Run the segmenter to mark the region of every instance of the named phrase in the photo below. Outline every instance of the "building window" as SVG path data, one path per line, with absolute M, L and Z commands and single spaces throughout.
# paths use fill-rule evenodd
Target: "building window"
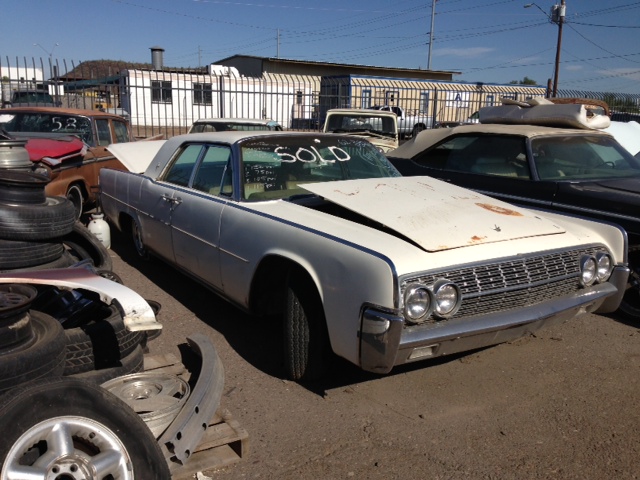
M 372 101 L 372 91 L 367 89 L 362 91 L 361 102 L 361 108 L 370 108 L 372 105 L 371 101 Z
M 485 106 L 494 106 L 495 104 L 495 99 L 494 95 L 487 95 L 485 99 Z
M 202 83 L 193 83 L 193 100 L 194 104 L 199 105 L 212 105 L 212 84 L 208 83 L 200 84 Z
M 172 99 L 171 81 L 151 81 L 152 93 L 152 102 L 159 103 L 171 103 Z
M 387 105 L 395 105 L 398 99 L 399 95 L 397 91 L 386 91 L 385 94 L 385 100 Z
M 420 95 L 420 113 L 426 114 L 428 113 L 429 105 L 429 96 L 430 98 L 429 92 L 421 92 Z

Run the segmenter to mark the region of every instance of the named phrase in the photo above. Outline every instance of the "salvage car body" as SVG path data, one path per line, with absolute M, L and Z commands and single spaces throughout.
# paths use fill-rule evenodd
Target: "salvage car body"
M 84 204 L 92 204 L 96 199 L 99 172 L 101 168 L 106 167 L 119 169 L 123 168 L 121 164 L 106 148 L 109 144 L 128 142 L 133 140 L 129 123 L 121 116 L 98 111 L 64 108 L 30 107 L 20 107 L 0 110 L 0 126 L 15 138 L 47 138 L 76 136 L 84 142 L 85 146 L 77 155 L 70 155 L 58 162 L 51 162 L 46 155 L 39 159 L 32 159 L 38 167 L 46 171 L 51 180 L 45 189 L 48 196 L 66 196 L 72 200 L 77 210 L 82 210 Z
M 328 133 L 340 133 L 354 136 L 358 136 L 369 141 L 374 145 L 383 153 L 399 147 L 398 137 L 398 124 L 397 115 L 393 112 L 378 110 L 348 109 L 331 109 L 327 111 L 326 118 L 323 128 L 323 132 Z
M 164 142 L 143 175 L 106 169 L 101 172 L 101 203 L 107 217 L 120 229 L 132 231 L 138 253 L 151 252 L 245 310 L 258 314 L 283 313 L 291 278 L 308 280 L 310 297 L 319 299 L 323 328 L 311 331 L 310 338 L 325 329 L 332 351 L 368 371 L 386 373 L 398 364 L 498 343 L 585 311 L 616 309 L 619 302 L 618 288 L 627 281 L 624 232 L 612 226 L 552 215 L 551 219 L 431 178 L 403 178 L 368 141 L 335 134 L 231 133 L 179 135 Z M 611 279 L 587 286 L 580 286 L 580 259 L 602 256 L 606 251 L 613 267 Z M 417 297 L 438 305 L 440 313 L 431 305 L 418 315 L 414 309 Z M 126 156 L 127 144 L 112 146 L 115 155 Z
M 428 175 L 502 200 L 531 208 L 537 208 L 619 224 L 627 231 L 629 238 L 629 264 L 640 274 L 640 161 L 632 156 L 610 135 L 600 130 L 522 125 L 477 124 L 425 132 L 387 155 L 390 160 L 403 175 Z M 640 295 L 631 290 L 621 306 L 627 314 L 640 315 Z

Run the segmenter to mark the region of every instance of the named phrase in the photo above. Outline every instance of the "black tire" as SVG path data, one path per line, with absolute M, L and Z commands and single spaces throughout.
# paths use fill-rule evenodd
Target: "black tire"
M 418 124 L 414 126 L 412 130 L 412 137 L 415 138 L 421 131 L 425 130 L 424 126 L 419 124 Z
M 37 290 L 33 287 L 28 285 L 14 284 L 2 284 L 0 287 L 0 352 L 9 350 L 18 345 L 23 344 L 31 339 L 33 335 L 32 328 L 28 311 L 37 294 Z
M 127 404 L 105 389 L 77 379 L 65 377 L 35 382 L 14 390 L 4 397 L 0 406 L 0 458 L 2 462 L 1 478 L 19 478 L 18 470 L 22 472 L 38 461 L 38 472 L 44 472 L 40 478 L 49 478 L 45 473 L 60 470 L 50 478 L 83 478 L 90 480 L 113 478 L 133 478 L 163 480 L 171 480 L 169 467 L 155 438 L 145 423 Z M 111 461 L 102 463 L 97 477 L 94 472 L 99 466 L 94 461 L 104 457 L 106 449 Z
M 77 185 L 71 185 L 67 191 L 66 198 L 73 204 L 75 211 L 75 219 L 79 221 L 83 212 L 84 201 L 82 192 L 81 188 Z
M 89 371 L 69 376 L 76 378 L 98 385 L 106 382 L 114 378 L 143 371 L 144 367 L 144 354 L 142 346 L 138 345 L 134 351 L 122 359 L 117 365 L 107 368 Z
M 120 362 L 131 354 L 145 339 L 145 333 L 138 331 L 130 331 L 126 328 L 122 317 L 115 307 L 107 307 L 108 316 L 103 313 L 104 319 L 94 321 L 78 327 L 65 329 L 66 345 L 66 355 L 64 371 L 64 375 L 70 375 L 119 366 Z
M 72 231 L 60 239 L 67 249 L 71 256 L 76 259 L 76 263 L 87 259 L 97 270 L 112 270 L 113 262 L 109 252 L 96 236 L 91 233 L 87 228 L 79 222 L 75 222 L 72 228 Z
M 64 370 L 65 350 L 65 336 L 61 325 L 55 318 L 34 310 L 30 310 L 29 314 L 32 333 L 27 341 L 8 349 L 0 349 L 0 393 L 11 388 L 29 381 L 55 376 L 61 376 Z
M 307 274 L 296 268 L 290 272 L 288 277 L 284 318 L 284 344 L 285 368 L 288 378 L 297 381 L 312 381 L 321 378 L 326 372 L 329 366 L 330 354 L 329 342 L 323 308 L 320 298 L 315 286 Z
M 630 285 L 624 295 L 618 310 L 622 315 L 631 320 L 640 321 L 640 246 L 634 246 L 629 246 L 629 265 L 631 269 L 631 272 L 629 277 Z
M 44 242 L 9 240 L 4 240 L 0 239 L 0 271 L 4 270 L 24 268 L 40 265 L 46 263 L 52 262 L 60 258 L 64 251 L 62 243 L 58 242 Z
M 47 240 L 64 236 L 72 231 L 75 220 L 75 211 L 72 204 L 64 197 L 46 197 L 46 203 L 35 205 L 26 204 L 22 205 L 8 205 L 0 204 L 0 238 L 12 240 Z
M 44 204 L 46 201 L 45 187 L 49 182 L 48 177 L 33 172 L 19 171 L 0 169 L 0 203 L 13 205 L 20 204 Z
M 77 259 L 73 258 L 67 251 L 63 251 L 62 255 L 57 259 L 51 262 L 45 263 L 30 267 L 25 267 L 14 269 L 0 270 L 0 272 L 6 272 L 13 271 L 17 272 L 28 271 L 35 271 L 51 269 L 62 268 L 66 268 L 73 265 L 77 263 Z
M 133 246 L 138 256 L 147 261 L 150 257 L 148 249 L 145 247 L 142 235 L 142 231 L 136 219 L 131 219 L 130 229 L 131 233 Z

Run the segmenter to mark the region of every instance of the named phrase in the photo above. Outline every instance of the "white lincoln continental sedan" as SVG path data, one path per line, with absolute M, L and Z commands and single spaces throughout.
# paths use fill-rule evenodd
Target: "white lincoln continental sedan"
M 402 177 L 378 150 L 366 140 L 333 134 L 274 132 L 223 132 L 177 136 L 165 141 L 112 145 L 110 149 L 130 171 L 101 170 L 101 207 L 114 226 L 129 233 L 139 256 L 156 255 L 244 310 L 268 318 L 278 313 L 283 321 L 286 376 L 296 380 L 315 379 L 325 373 L 334 353 L 371 372 L 387 373 L 396 365 L 501 343 L 587 312 L 612 312 L 618 307 L 628 275 L 625 232 L 616 226 L 520 208 L 429 177 Z

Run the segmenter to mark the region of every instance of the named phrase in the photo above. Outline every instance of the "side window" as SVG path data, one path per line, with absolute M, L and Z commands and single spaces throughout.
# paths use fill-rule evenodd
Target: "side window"
M 526 143 L 523 137 L 511 136 L 487 135 L 470 135 L 468 136 L 458 136 L 444 142 L 418 156 L 414 161 L 418 164 L 430 168 L 451 171 L 522 178 L 530 179 L 530 170 L 528 164 L 526 152 Z
M 197 190 L 218 195 L 221 190 L 221 182 L 231 154 L 228 147 L 210 145 L 207 149 L 193 180 L 193 188 Z
M 129 136 L 129 132 L 127 126 L 124 122 L 117 121 L 113 121 L 113 125 L 115 133 L 116 139 L 116 143 L 123 143 L 131 141 Z
M 167 182 L 182 186 L 188 186 L 192 174 L 197 161 L 199 158 L 204 147 L 198 144 L 193 144 L 185 147 L 179 152 L 164 176 L 164 180 Z
M 96 124 L 98 139 L 98 146 L 106 146 L 114 142 L 112 140 L 111 133 L 109 125 L 109 120 L 105 119 L 97 119 Z

